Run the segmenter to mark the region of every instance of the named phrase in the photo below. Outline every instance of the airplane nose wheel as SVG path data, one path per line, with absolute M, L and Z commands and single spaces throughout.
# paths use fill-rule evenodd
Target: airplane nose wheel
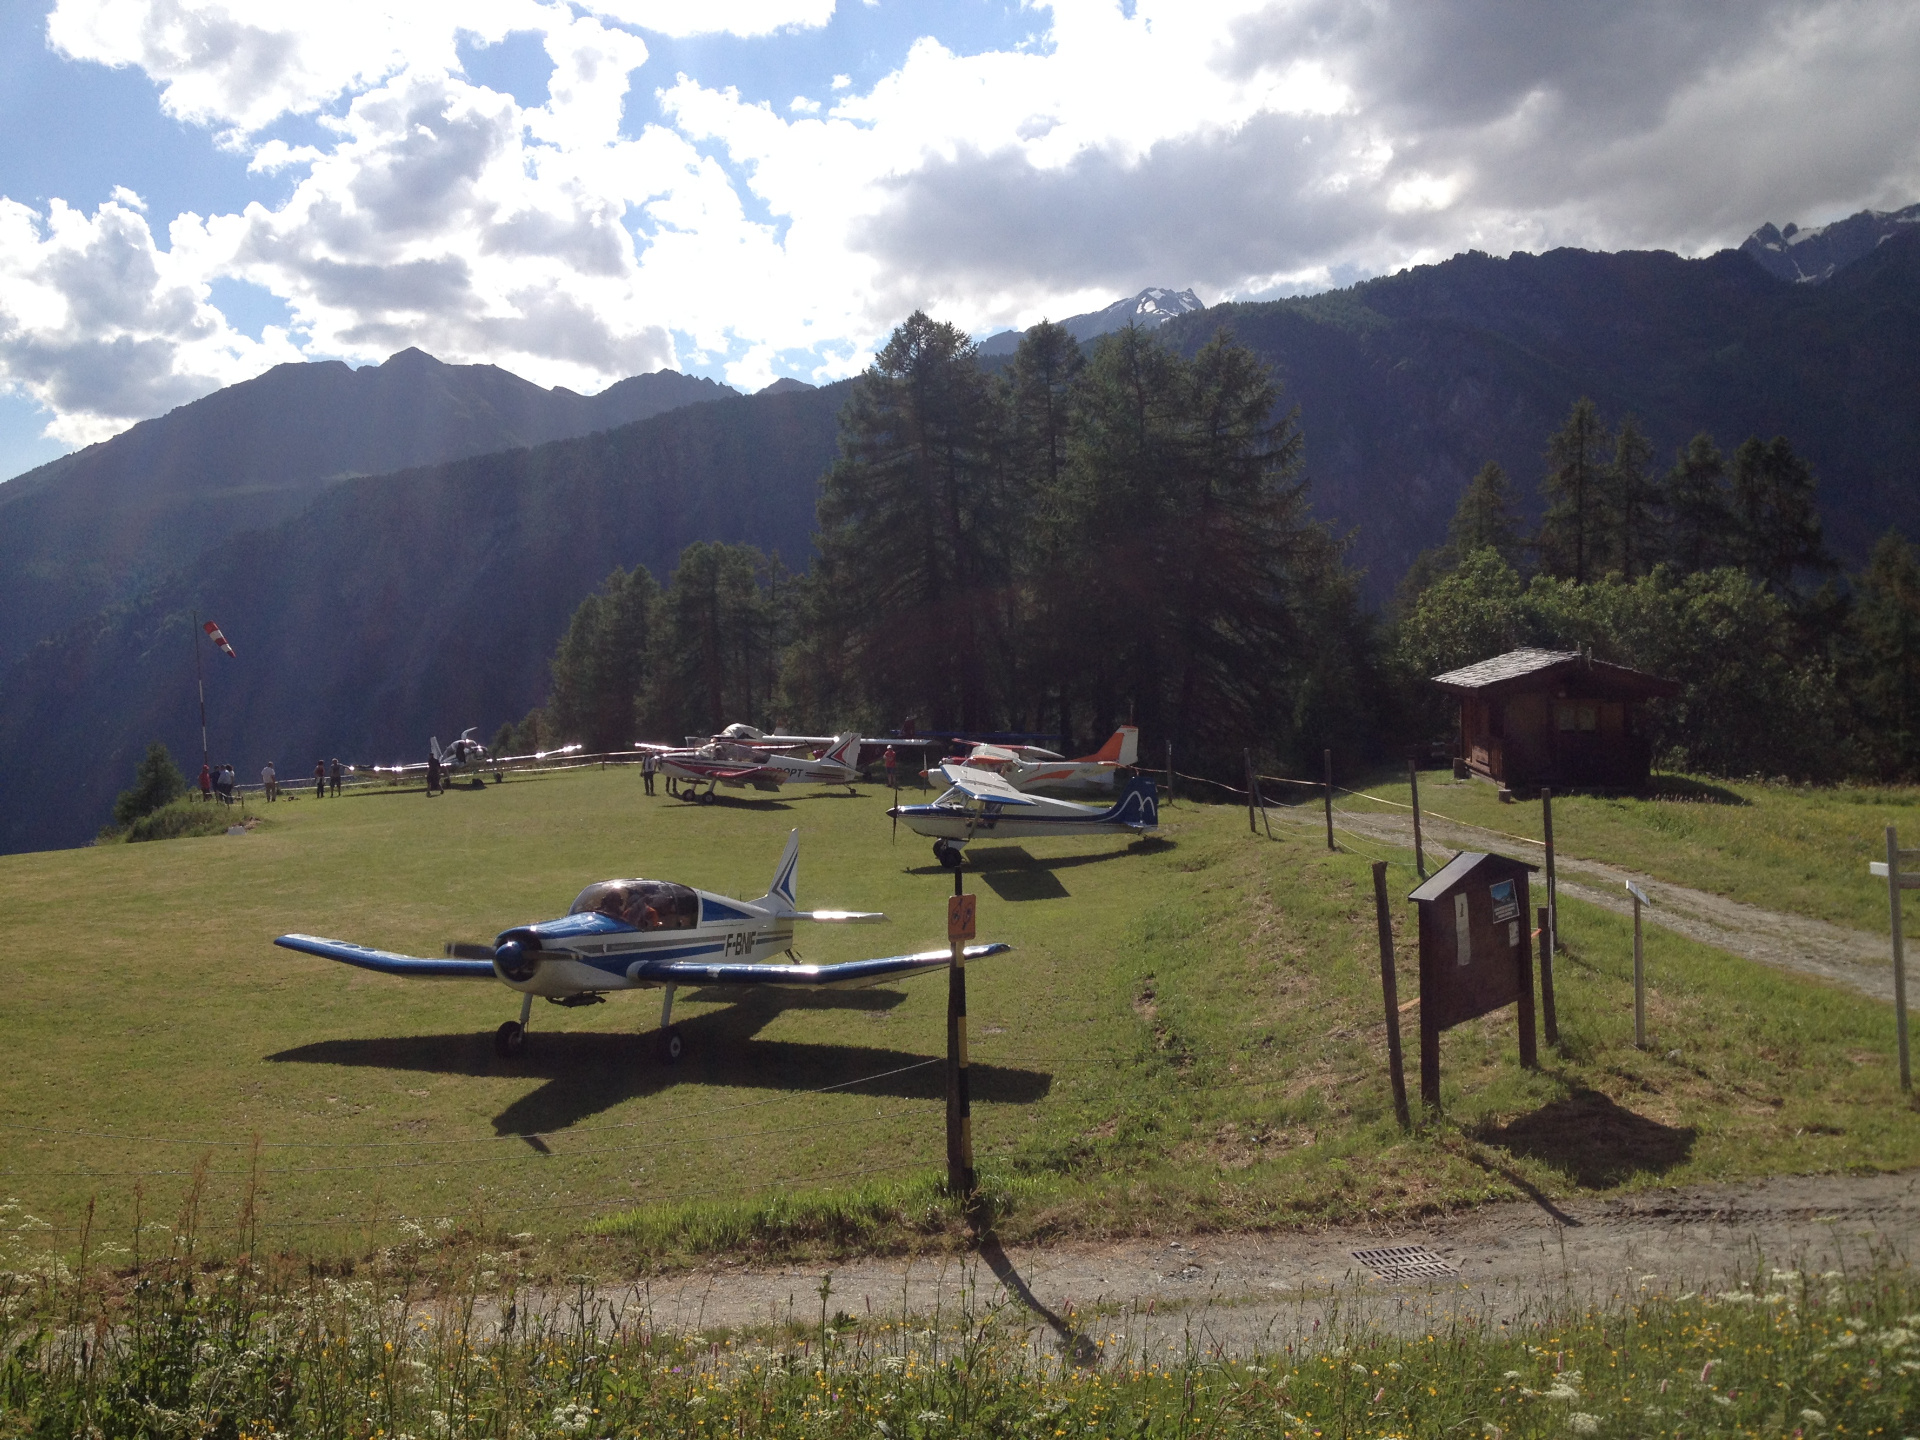
M 961 849 L 943 840 L 935 843 L 933 849 L 936 857 L 941 865 L 949 869 L 957 869 L 961 867 L 963 859 Z
M 524 1050 L 525 1036 L 523 1026 L 518 1022 L 510 1020 L 502 1024 L 494 1034 L 494 1047 L 498 1056 L 504 1059 L 516 1058 Z
M 661 1038 L 660 1051 L 663 1062 L 669 1065 L 677 1064 L 681 1059 L 684 1047 L 682 1035 L 676 1026 L 668 1029 Z

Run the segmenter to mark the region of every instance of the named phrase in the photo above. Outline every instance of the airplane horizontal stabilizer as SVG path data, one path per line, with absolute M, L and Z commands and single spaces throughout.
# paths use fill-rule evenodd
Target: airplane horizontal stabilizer
M 823 965 L 749 963 L 707 963 L 691 960 L 636 962 L 627 972 L 630 978 L 678 985 L 771 986 L 823 989 L 863 988 L 945 967 L 950 962 L 950 952 L 944 948 L 905 955 Z M 1004 942 L 966 946 L 966 958 L 977 959 L 1008 952 L 1012 947 Z
M 809 911 L 789 910 L 778 913 L 774 918 L 782 920 L 804 920 L 822 923 L 872 923 L 884 921 L 888 918 L 883 912 L 860 912 L 844 910 L 821 910 Z
M 492 979 L 497 975 L 492 961 L 412 957 L 370 948 L 347 942 L 300 934 L 278 936 L 274 943 L 281 947 L 384 973 L 417 978 L 447 978 Z

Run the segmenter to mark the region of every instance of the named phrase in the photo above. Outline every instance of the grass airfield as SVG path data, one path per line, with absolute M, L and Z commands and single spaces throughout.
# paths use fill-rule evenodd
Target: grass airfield
M 945 986 L 934 976 L 884 990 L 738 1002 L 696 989 L 675 1003 L 689 1055 L 673 1068 L 656 1058 L 657 991 L 572 1010 L 536 1002 L 526 1054 L 496 1059 L 490 1033 L 520 1002 L 499 984 L 390 978 L 273 948 L 275 934 L 303 930 L 421 954 L 562 911 L 590 880 L 644 874 L 751 898 L 764 891 L 789 828 L 801 829 L 800 903 L 887 910 L 888 926 L 802 928 L 803 957 L 828 962 L 942 944 L 949 878 L 917 835 L 890 842 L 885 791 L 792 793 L 699 806 L 644 794 L 638 772 L 619 767 L 527 776 L 434 799 L 403 789 L 273 805 L 252 834 L 0 857 L 0 958 L 10 1001 L 0 1016 L 10 1067 L 0 1099 L 1 1248 L 73 1251 L 92 1204 L 95 1246 L 131 1242 L 137 1216 L 170 1221 L 197 1184 L 210 1247 L 232 1246 L 248 1195 L 270 1246 L 345 1258 L 386 1242 L 406 1223 L 567 1242 L 615 1263 L 655 1263 L 715 1249 L 782 1250 L 949 1243 L 961 1228 L 940 1197 Z M 1183 802 L 1164 809 L 1160 844 L 1068 839 L 976 848 L 966 874 L 981 902 L 980 937 L 1011 941 L 1015 953 L 969 967 L 976 1148 L 998 1231 L 1007 1239 L 1369 1220 L 1534 1193 L 1607 1192 L 1744 1175 L 1920 1165 L 1920 1116 L 1898 1096 L 1887 1007 L 1649 930 L 1651 1050 L 1632 1049 L 1629 930 L 1617 917 L 1568 902 L 1559 970 L 1563 1044 L 1534 1075 L 1518 1070 L 1511 1011 L 1447 1032 L 1444 1118 L 1404 1136 L 1392 1122 L 1367 855 L 1329 852 L 1312 835 L 1249 838 L 1243 810 Z M 1391 869 L 1403 997 L 1415 991 L 1408 855 Z

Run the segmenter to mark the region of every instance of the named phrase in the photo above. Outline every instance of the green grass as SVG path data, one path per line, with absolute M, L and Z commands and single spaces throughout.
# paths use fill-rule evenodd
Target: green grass
M 1920 787 L 1813 787 L 1659 775 L 1648 798 L 1556 795 L 1552 803 L 1557 852 L 1622 865 L 1664 880 L 1758 905 L 1884 934 L 1888 926 L 1886 883 L 1869 878 L 1868 862 L 1885 859 L 1885 827 L 1900 827 L 1905 848 L 1920 848 Z M 1501 804 L 1492 785 L 1484 780 L 1454 781 L 1445 770 L 1420 775 L 1422 807 L 1439 815 L 1537 840 L 1543 839 L 1542 808 L 1537 800 Z M 1403 772 L 1357 788 L 1405 806 L 1411 797 Z M 1342 795 L 1339 807 L 1359 812 L 1405 814 L 1402 810 Z M 1529 847 L 1521 847 L 1520 858 L 1538 858 Z
M 1371 1324 L 1339 1314 L 1266 1353 L 1217 1360 L 1190 1343 L 1171 1354 L 1134 1344 L 1130 1315 L 1107 1316 L 1097 1330 L 1072 1316 L 1081 1364 L 1065 1365 L 1028 1347 L 1026 1314 L 976 1306 L 971 1292 L 942 1320 L 831 1313 L 824 1285 L 818 1314 L 750 1333 L 660 1334 L 645 1317 L 615 1323 L 586 1289 L 550 1298 L 520 1288 L 510 1254 L 486 1254 L 453 1285 L 424 1286 L 419 1266 L 426 1240 L 395 1247 L 366 1272 L 344 1283 L 292 1266 L 207 1271 L 177 1231 L 162 1257 L 118 1290 L 0 1276 L 0 1435 L 443 1436 L 846 1437 L 1031 1436 L 1190 1440 L 1219 1435 L 1456 1437 L 1904 1435 L 1920 1400 L 1920 1282 L 1904 1267 L 1807 1276 L 1758 1266 L 1751 1281 L 1715 1293 L 1652 1297 L 1602 1307 L 1544 1303 L 1512 1324 L 1446 1316 L 1414 1293 L 1399 1324 Z
M 589 769 L 443 796 L 392 790 L 275 805 L 254 833 L 0 858 L 1 1039 L 11 1072 L 0 1102 L 0 1192 L 53 1230 L 34 1242 L 71 1254 L 90 1199 L 102 1236 L 127 1235 L 135 1215 L 171 1217 L 202 1163 L 208 1213 L 234 1215 L 252 1192 L 266 1245 L 315 1256 L 363 1254 L 397 1234 L 399 1218 L 451 1221 L 459 1234 L 565 1241 L 566 1265 L 626 1267 L 721 1250 L 768 1253 L 963 1244 L 963 1221 L 934 1185 L 943 1163 L 944 988 L 937 978 L 783 1004 L 692 991 L 675 1007 L 691 1054 L 675 1069 L 655 1058 L 656 994 L 618 995 L 599 1008 L 536 1007 L 527 1055 L 500 1062 L 489 1039 L 518 999 L 494 983 L 401 981 L 274 949 L 272 936 L 297 929 L 420 953 L 561 911 L 585 882 L 614 875 L 655 875 L 749 897 L 763 892 L 789 826 L 802 828 L 801 901 L 888 910 L 892 924 L 804 931 L 805 958 L 829 961 L 940 944 L 950 880 L 915 836 L 891 845 L 882 793 L 697 807 L 643 796 L 636 772 Z M 1511 1011 L 1447 1033 L 1444 1119 L 1405 1136 L 1394 1124 L 1386 1079 L 1367 857 L 1327 853 L 1312 834 L 1250 840 L 1240 810 L 1183 803 L 1163 812 L 1165 843 L 1136 851 L 1102 839 L 979 848 L 968 886 L 981 896 L 980 934 L 1018 947 L 969 970 L 977 1154 L 994 1220 L 1005 1239 L 1291 1225 L 1427 1213 L 1535 1191 L 1562 1194 L 1753 1175 L 1920 1165 L 1920 1117 L 1897 1095 L 1886 1006 L 1650 931 L 1652 1050 L 1632 1049 L 1627 933 L 1618 918 L 1567 902 L 1560 993 L 1564 1047 L 1533 1074 L 1517 1069 Z M 1396 924 L 1414 877 L 1395 857 Z M 1411 939 L 1401 934 L 1402 995 L 1414 992 Z

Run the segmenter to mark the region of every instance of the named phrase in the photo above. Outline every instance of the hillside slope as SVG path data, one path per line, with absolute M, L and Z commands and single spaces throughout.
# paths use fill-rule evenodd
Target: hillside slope
M 844 385 L 685 407 L 615 431 L 331 485 L 291 520 L 232 538 L 131 601 L 76 624 L 37 648 L 0 681 L 0 852 L 81 844 L 102 824 L 146 742 L 159 737 L 197 771 L 199 750 L 190 614 L 218 617 L 240 658 L 208 657 L 206 672 L 214 761 L 230 759 L 249 777 L 270 757 L 289 778 L 336 754 L 359 763 L 423 758 L 428 736 L 517 717 L 544 697 L 544 665 L 575 606 L 616 565 L 648 564 L 663 581 L 682 546 L 696 539 L 743 541 L 778 550 L 797 568 L 808 559 L 818 476 L 833 457 Z
M 338 362 L 282 365 L 0 485 L 0 615 L 0 666 L 12 661 L 47 634 L 123 597 L 227 536 L 275 523 L 300 511 L 332 478 L 380 473 L 615 428 L 690 403 L 722 398 L 734 392 L 714 382 L 667 371 L 629 378 L 592 397 L 540 387 L 491 365 L 448 365 L 412 348 L 375 367 L 352 369 Z
M 1217 307 L 1171 320 L 1159 334 L 1190 353 L 1223 325 L 1269 360 L 1300 413 L 1316 510 L 1342 530 L 1356 530 L 1352 559 L 1368 571 L 1368 592 L 1383 600 L 1419 551 L 1443 540 L 1447 521 L 1470 476 L 1489 460 L 1501 462 L 1529 501 L 1544 467 L 1544 445 L 1578 397 L 1591 396 L 1611 423 L 1633 412 L 1655 444 L 1659 469 L 1694 432 L 1706 428 L 1729 451 L 1747 436 L 1785 434 L 1814 465 L 1831 542 L 1856 564 L 1890 524 L 1920 534 L 1920 236 L 1907 233 L 1816 286 L 1778 280 L 1737 250 L 1694 261 L 1659 252 L 1603 254 L 1571 250 L 1498 259 L 1475 253 L 1313 297 Z

